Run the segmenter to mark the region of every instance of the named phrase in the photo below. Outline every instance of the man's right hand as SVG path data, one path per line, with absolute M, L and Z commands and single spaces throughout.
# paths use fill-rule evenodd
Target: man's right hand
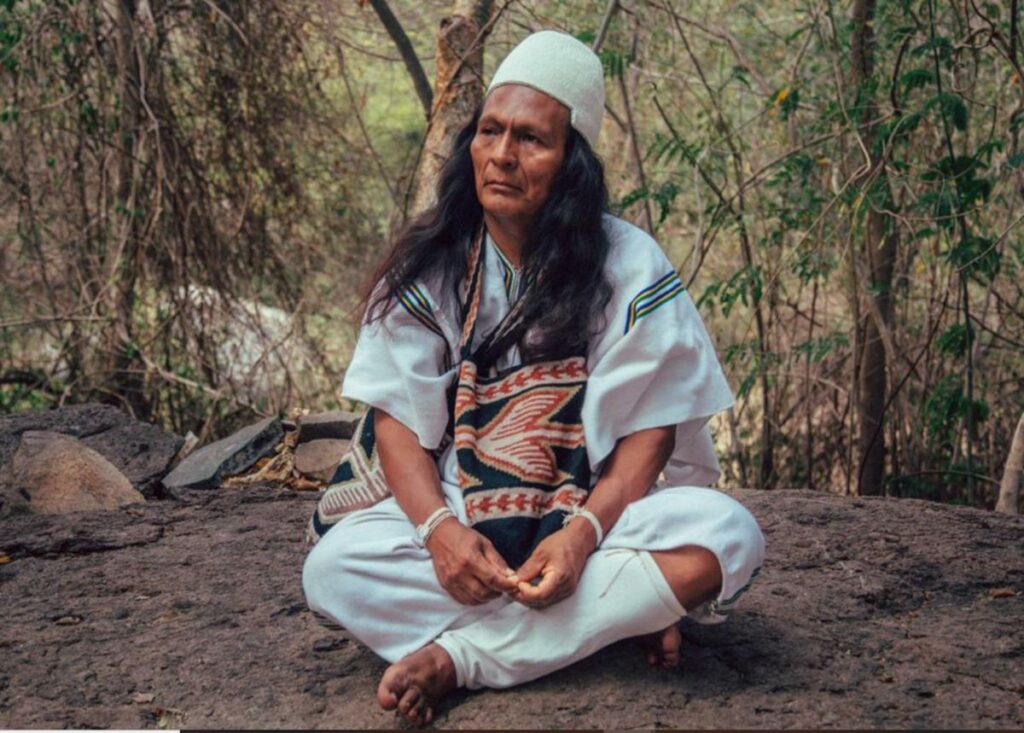
M 466 605 L 480 605 L 504 593 L 509 593 L 517 590 L 518 578 L 501 557 L 490 541 L 478 532 L 461 524 L 457 519 L 451 518 L 441 523 L 429 537 L 426 546 L 432 557 L 435 572 L 441 584 L 455 600 Z

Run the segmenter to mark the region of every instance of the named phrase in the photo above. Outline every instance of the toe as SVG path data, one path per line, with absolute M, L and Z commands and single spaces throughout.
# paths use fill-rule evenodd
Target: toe
M 377 693 L 378 701 L 382 708 L 386 710 L 392 710 L 397 707 L 399 700 L 395 690 L 392 686 L 393 682 L 393 676 L 386 672 L 379 685 Z
M 416 686 L 411 686 L 406 690 L 398 704 L 398 709 L 400 713 L 407 715 L 414 710 L 417 703 L 420 699 L 420 691 Z
M 424 725 L 428 723 L 432 712 L 430 707 L 426 699 L 421 697 L 413 708 L 407 717 L 409 720 L 417 725 Z

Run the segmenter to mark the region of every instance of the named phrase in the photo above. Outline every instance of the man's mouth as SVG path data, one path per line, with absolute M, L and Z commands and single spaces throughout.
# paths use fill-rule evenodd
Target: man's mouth
M 489 181 L 485 183 L 485 187 L 507 192 L 518 191 L 521 189 L 517 186 L 506 182 L 496 181 Z

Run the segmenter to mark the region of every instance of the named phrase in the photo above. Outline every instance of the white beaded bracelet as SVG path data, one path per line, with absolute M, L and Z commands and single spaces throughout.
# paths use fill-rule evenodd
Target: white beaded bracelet
M 587 508 L 576 505 L 567 514 L 563 521 L 563 526 L 567 525 L 578 516 L 587 519 L 593 527 L 597 538 L 595 548 L 600 546 L 604 538 L 604 533 L 600 523 L 596 516 Z
M 455 518 L 454 512 L 445 505 L 435 511 L 421 524 L 416 527 L 417 533 L 424 544 L 442 522 L 449 518 Z

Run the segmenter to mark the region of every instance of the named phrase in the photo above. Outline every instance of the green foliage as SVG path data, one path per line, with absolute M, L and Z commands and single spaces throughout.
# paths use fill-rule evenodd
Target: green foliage
M 700 145 L 690 143 L 684 140 L 665 136 L 660 133 L 656 133 L 653 141 L 646 152 L 646 158 L 662 165 L 668 166 L 684 164 L 695 164 L 702 149 Z
M 968 236 L 951 248 L 945 253 L 947 260 L 966 276 L 974 277 L 983 282 L 989 283 L 994 280 L 1000 269 L 1001 253 L 993 240 L 979 236 Z
M 950 326 L 936 339 L 936 347 L 940 353 L 957 358 L 962 358 L 973 343 L 973 335 L 966 326 L 965 324 L 958 323 Z
M 2 59 L 2 68 L 11 73 L 16 72 L 19 67 L 17 58 L 13 52 L 22 39 L 24 31 L 22 21 L 15 15 L 14 8 L 17 0 L 0 0 L 0 59 Z
M 849 346 L 849 340 L 846 334 L 837 332 L 824 336 L 804 341 L 793 347 L 796 353 L 805 355 L 814 363 L 820 363 L 827 355 Z
M 634 56 L 630 53 L 625 53 L 612 50 L 605 46 L 600 50 L 598 54 L 603 66 L 605 76 L 609 78 L 617 78 L 622 76 L 628 67 L 634 60 Z M 576 34 L 577 39 L 588 45 L 592 45 L 596 37 L 596 33 L 590 30 L 586 30 Z
M 855 24 L 847 4 L 826 8 L 772 2 L 701 7 L 700 22 L 729 32 L 730 40 L 675 21 L 659 6 L 617 11 L 600 55 L 609 91 L 627 81 L 637 130 L 627 130 L 620 95 L 611 93 L 600 146 L 614 211 L 636 222 L 650 206 L 658 240 L 689 276 L 739 402 L 729 434 L 748 467 L 770 449 L 781 484 L 813 483 L 833 489 L 854 487 L 858 423 L 857 384 L 869 298 L 887 299 L 897 364 L 889 365 L 886 424 L 886 456 L 907 475 L 890 477 L 888 489 L 898 495 L 962 501 L 964 477 L 955 473 L 971 447 L 973 472 L 993 476 L 1005 458 L 989 449 L 1004 443 L 1024 404 L 1007 386 L 1024 375 L 1022 300 L 1017 282 L 1024 269 L 1024 236 L 1010 226 L 1019 217 L 1024 113 L 1012 101 L 1015 72 L 989 36 L 971 35 L 982 23 L 975 6 L 912 0 L 876 4 L 870 78 L 851 86 Z M 125 118 L 108 19 L 101 3 L 0 1 L 0 194 L 9 204 L 0 246 L 11 293 L 0 293 L 0 321 L 75 312 L 77 335 L 47 331 L 61 352 L 83 357 L 68 384 L 0 387 L 0 411 L 49 403 L 51 387 L 72 401 L 109 388 L 95 362 L 119 352 L 104 336 L 109 275 L 126 225 L 138 228 L 140 290 L 195 284 L 302 313 L 294 329 L 314 344 L 315 358 L 294 367 L 309 407 L 330 406 L 354 343 L 345 311 L 400 221 L 397 206 L 421 156 L 426 124 L 411 82 L 372 12 L 359 3 L 339 7 L 340 22 L 321 23 L 322 8 L 308 1 L 171 5 L 145 17 L 138 34 L 148 93 L 140 127 Z M 160 416 L 179 430 L 238 415 L 237 404 L 188 383 L 228 390 L 215 350 L 220 332 L 145 291 L 125 357 L 143 354 L 163 369 L 146 377 Z M 525 0 L 500 12 L 485 49 L 483 81 L 527 26 L 595 29 L 606 6 Z M 431 77 L 438 20 L 451 11 L 447 4 L 391 2 Z M 133 201 L 115 198 L 116 159 L 128 135 L 133 143 Z M 897 246 L 892 281 L 870 272 L 880 214 L 882 234 Z M 979 2 L 1005 39 L 1010 36 L 1006 4 Z M 634 133 L 645 162 L 643 183 L 627 142 Z M 762 420 L 776 427 L 771 445 L 761 443 Z M 736 482 L 736 460 L 722 455 L 729 482 Z M 596 33 L 586 29 L 576 37 L 590 45 Z M 977 330 L 960 324 L 966 307 Z M 968 405 L 976 434 L 966 436 Z
M 930 436 L 944 446 L 950 444 L 956 427 L 967 414 L 969 408 L 973 409 L 973 420 L 976 424 L 985 421 L 989 414 L 989 405 L 983 400 L 969 400 L 965 395 L 963 378 L 954 374 L 947 374 L 939 380 L 925 402 L 923 408 L 923 416 Z
M 613 207 L 620 215 L 632 206 L 643 201 L 653 201 L 658 207 L 658 216 L 655 224 L 660 225 L 665 222 L 671 212 L 673 203 L 681 191 L 680 187 L 672 181 L 668 181 L 659 185 L 652 190 L 641 188 L 635 189 L 629 192 Z
M 961 96 L 946 91 L 933 96 L 925 103 L 923 111 L 927 113 L 938 110 L 942 118 L 949 120 L 957 130 L 964 131 L 968 125 L 969 114 L 965 103 Z
M 727 317 L 735 306 L 741 302 L 746 308 L 759 303 L 763 295 L 764 286 L 762 276 L 763 268 L 759 265 L 741 267 L 726 280 L 710 283 L 698 299 L 698 305 L 711 302 L 716 299 L 723 315 Z
M 954 53 L 953 45 L 949 38 L 941 35 L 938 35 L 925 41 L 911 50 L 910 57 L 919 58 L 926 55 L 930 58 L 933 56 L 937 56 L 939 60 L 948 66 L 952 62 Z
M 899 79 L 899 84 L 903 87 L 904 91 L 916 90 L 935 83 L 935 75 L 931 69 L 923 68 L 919 68 L 910 70 L 902 74 Z
M 782 120 L 786 120 L 799 108 L 800 93 L 799 89 L 793 89 L 788 86 L 776 91 L 769 100 L 768 106 L 773 112 L 777 112 L 779 116 Z

